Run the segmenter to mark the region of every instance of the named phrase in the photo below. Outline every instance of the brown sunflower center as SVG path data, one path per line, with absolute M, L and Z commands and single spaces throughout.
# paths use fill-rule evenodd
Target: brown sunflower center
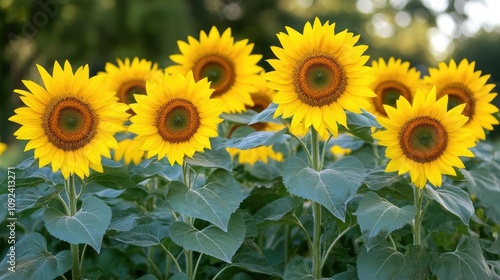
M 458 83 L 451 83 L 442 88 L 439 93 L 439 97 L 446 95 L 448 95 L 448 110 L 458 105 L 465 103 L 466 105 L 463 112 L 464 115 L 469 117 L 469 122 L 474 115 L 475 107 L 475 101 L 473 97 L 473 94 L 470 89 L 461 83 L 457 82 Z
M 347 85 L 347 78 L 342 67 L 335 58 L 323 55 L 317 55 L 315 56 L 308 57 L 299 63 L 294 72 L 294 87 L 301 101 L 311 106 L 319 107 L 333 103 L 343 94 Z
M 412 119 L 406 122 L 399 133 L 399 144 L 404 154 L 410 159 L 420 163 L 432 162 L 441 156 L 446 149 L 448 142 L 448 135 L 446 130 L 442 124 L 436 119 L 426 116 L 421 116 Z
M 401 82 L 392 80 L 382 81 L 375 89 L 375 92 L 377 95 L 375 99 L 375 106 L 377 111 L 383 115 L 387 115 L 385 109 L 383 105 L 388 105 L 396 108 L 396 102 L 401 95 L 409 101 L 411 101 L 411 93 L 409 88 Z
M 136 100 L 134 96 L 136 94 L 146 94 L 145 81 L 141 80 L 132 80 L 126 82 L 122 84 L 117 93 L 120 100 L 122 102 L 127 104 L 136 103 Z
M 213 54 L 215 55 L 208 55 L 203 57 L 196 62 L 193 69 L 193 74 L 196 81 L 198 81 L 206 77 L 211 83 L 211 88 L 215 90 L 210 97 L 217 97 L 222 95 L 228 91 L 233 85 L 235 81 L 235 72 L 234 65 L 226 58 L 222 56 Z
M 76 97 L 68 96 L 52 100 L 45 109 L 42 119 L 42 126 L 49 142 L 58 148 L 67 151 L 72 151 L 77 150 L 83 147 L 93 139 L 97 132 L 98 119 L 96 114 L 90 105 Z
M 189 141 L 194 134 L 196 133 L 201 123 L 199 113 L 194 104 L 190 100 L 176 98 L 161 106 L 157 113 L 156 122 L 156 126 L 161 137 L 166 141 L 172 143 L 179 143 Z

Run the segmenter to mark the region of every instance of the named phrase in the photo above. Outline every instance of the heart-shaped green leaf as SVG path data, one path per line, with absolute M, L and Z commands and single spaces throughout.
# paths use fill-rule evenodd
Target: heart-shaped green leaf
M 345 157 L 338 161 L 329 169 L 323 170 L 319 172 L 311 168 L 297 156 L 286 159 L 283 175 L 285 185 L 289 192 L 293 194 L 316 202 L 320 204 L 330 211 L 333 215 L 343 221 L 345 221 L 346 209 L 347 204 L 354 196 L 364 178 L 364 167 L 360 161 L 352 157 Z
M 83 200 L 81 209 L 73 216 L 69 216 L 55 209 L 47 209 L 44 214 L 44 219 L 46 227 L 50 234 L 62 240 L 72 244 L 86 243 L 94 248 L 98 253 L 100 250 L 103 236 L 111 221 L 111 209 L 103 201 L 98 198 L 93 196 L 89 196 Z
M 221 229 L 215 226 L 211 225 L 201 230 L 199 230 L 190 225 L 183 222 L 176 222 L 170 226 L 170 233 L 172 241 L 188 250 L 192 250 L 209 255 L 224 261 L 230 263 L 233 256 L 243 242 L 246 232 L 245 222 L 243 216 L 240 212 L 237 212 L 232 215 L 228 225 L 227 232 L 222 231 Z
M 450 212 L 460 218 L 464 224 L 468 225 L 470 219 L 474 213 L 474 207 L 469 195 L 469 194 L 460 188 L 453 185 L 448 184 L 444 184 L 439 188 L 435 189 L 427 185 L 425 189 L 425 194 L 436 201 L 442 206 Z
M 197 189 L 189 189 L 183 184 L 179 182 L 172 182 L 168 185 L 169 189 L 167 200 L 173 210 L 183 215 L 208 221 L 216 225 L 227 232 L 228 223 L 232 213 L 236 211 L 244 198 L 239 184 L 228 171 L 219 168 L 210 175 L 204 187 Z

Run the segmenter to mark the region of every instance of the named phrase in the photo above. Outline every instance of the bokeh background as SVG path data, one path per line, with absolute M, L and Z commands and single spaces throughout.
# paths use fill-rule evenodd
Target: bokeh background
M 77 0 L 0 0 L 0 140 L 10 146 L 0 158 L 0 167 L 13 166 L 29 154 L 23 153 L 25 143 L 14 139 L 13 133 L 19 126 L 6 120 L 13 115 L 13 109 L 23 105 L 13 89 L 24 88 L 21 79 L 41 81 L 34 64 L 40 64 L 51 72 L 54 59 L 62 63 L 68 59 L 75 68 L 88 63 L 92 74 L 102 71 L 106 62 L 116 63 L 116 59 L 136 56 L 157 62 L 161 69 L 171 64 L 168 56 L 178 52 L 177 40 L 186 40 L 189 35 L 198 38 L 200 30 L 209 31 L 214 24 L 220 31 L 230 26 L 236 40 L 246 39 L 255 44 L 253 53 L 263 54 L 260 65 L 270 71 L 270 66 L 265 60 L 274 57 L 269 46 L 279 45 L 276 33 L 285 31 L 285 25 L 301 31 L 305 22 L 317 16 L 323 21 L 336 22 L 336 32 L 346 29 L 361 36 L 360 43 L 370 45 L 367 52 L 373 61 L 381 57 L 387 59 L 392 56 L 409 61 L 425 75 L 429 66 L 434 67 L 441 61 L 468 59 L 476 62 L 476 68 L 491 76 L 489 82 L 497 85 L 494 91 L 498 92 L 500 81 L 500 0 Z M 498 126 L 487 138 L 497 141 L 500 135 Z M 500 100 L 497 96 L 494 102 L 500 108 Z

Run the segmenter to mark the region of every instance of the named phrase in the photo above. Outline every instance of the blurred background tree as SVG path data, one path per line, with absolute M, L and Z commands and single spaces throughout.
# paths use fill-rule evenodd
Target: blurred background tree
M 500 1 L 495 0 L 157 0 L 0 0 L 0 133 L 1 141 L 9 144 L 9 149 L 0 160 L 0 165 L 16 164 L 25 144 L 14 140 L 13 133 L 18 127 L 6 119 L 13 115 L 13 110 L 22 105 L 14 89 L 23 87 L 21 79 L 40 81 L 35 65 L 39 64 L 51 71 L 54 60 L 63 63 L 67 58 L 75 68 L 88 63 L 92 74 L 102 71 L 106 62 L 115 62 L 116 58 L 137 57 L 155 61 L 162 69 L 170 64 L 169 55 L 179 52 L 176 41 L 185 40 L 190 35 L 198 39 L 200 30 L 208 31 L 215 24 L 220 30 L 231 26 L 235 39 L 246 39 L 255 44 L 254 52 L 265 56 L 259 64 L 266 69 L 271 69 L 265 60 L 274 57 L 269 46 L 279 45 L 276 33 L 285 31 L 285 25 L 301 31 L 306 20 L 313 20 L 317 15 L 323 21 L 336 22 L 336 32 L 346 29 L 361 36 L 360 43 L 369 45 L 368 53 L 372 60 L 393 56 L 410 62 L 425 74 L 429 66 L 435 67 L 439 61 L 467 58 L 476 61 L 476 68 L 491 76 L 489 82 L 497 85 L 497 92 L 500 78 L 500 25 Z M 498 127 L 489 137 L 498 137 L 499 131 Z M 499 97 L 494 102 L 500 108 Z

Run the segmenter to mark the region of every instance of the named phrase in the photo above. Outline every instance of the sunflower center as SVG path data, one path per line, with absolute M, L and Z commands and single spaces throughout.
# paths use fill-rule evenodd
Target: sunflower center
M 448 111 L 458 105 L 465 103 L 466 105 L 463 112 L 464 115 L 469 117 L 469 122 L 474 115 L 475 107 L 475 101 L 473 98 L 473 93 L 464 84 L 460 83 L 451 83 L 442 88 L 439 94 L 440 98 L 441 97 L 447 94 L 449 99 L 448 104 Z
M 97 132 L 97 128 L 98 122 L 96 114 L 89 104 L 75 97 L 67 96 L 51 101 L 47 106 L 42 117 L 42 126 L 49 142 L 58 148 L 67 151 L 72 151 L 77 150 L 83 147 L 93 139 Z
M 374 92 L 378 95 L 375 99 L 375 106 L 377 111 L 383 115 L 387 115 L 385 109 L 382 105 L 388 105 L 396 108 L 396 101 L 402 96 L 411 102 L 411 93 L 409 88 L 401 82 L 392 80 L 387 80 L 389 81 L 384 81 L 377 85 Z
M 432 162 L 441 156 L 446 149 L 448 142 L 448 135 L 443 125 L 436 119 L 426 116 L 420 116 L 407 121 L 402 128 L 398 136 L 400 145 L 404 154 L 410 159 L 420 163 Z
M 217 97 L 222 95 L 228 91 L 233 85 L 235 81 L 235 72 L 234 65 L 227 59 L 219 55 L 209 55 L 204 57 L 203 57 L 196 62 L 193 70 L 193 74 L 196 81 L 198 81 L 206 77 L 211 83 L 211 87 L 215 90 L 210 97 Z
M 347 78 L 342 67 L 336 59 L 332 57 L 321 55 L 308 57 L 302 61 L 294 71 L 294 87 L 301 101 L 311 106 L 319 107 L 333 103 L 343 94 L 347 85 Z
M 127 104 L 136 103 L 136 100 L 134 96 L 136 94 L 146 94 L 145 81 L 141 80 L 131 80 L 133 81 L 128 81 L 123 84 L 117 92 L 119 97 L 120 101 Z
M 194 134 L 196 133 L 200 125 L 200 117 L 198 111 L 191 101 L 178 98 L 172 100 L 160 107 L 157 114 L 156 125 L 160 136 L 166 141 L 172 143 L 179 143 L 189 141 Z

